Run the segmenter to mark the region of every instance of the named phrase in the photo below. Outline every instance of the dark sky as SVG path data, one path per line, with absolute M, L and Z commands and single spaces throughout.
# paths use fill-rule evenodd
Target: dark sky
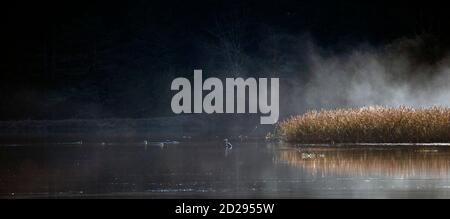
M 339 51 L 363 42 L 375 45 L 387 43 L 395 39 L 425 34 L 432 35 L 439 48 L 438 55 L 446 52 L 450 42 L 448 8 L 442 3 L 427 0 L 421 3 L 382 1 L 363 2 L 359 1 L 182 1 L 61 1 L 57 3 L 48 3 L 19 1 L 2 6 L 2 48 L 6 57 L 2 59 L 0 85 L 1 99 L 0 120 L 29 119 L 103 118 L 131 117 L 136 118 L 170 115 L 170 81 L 177 76 L 190 76 L 194 68 L 202 68 L 210 75 L 228 76 L 227 72 L 241 70 L 244 76 L 267 69 L 278 69 L 282 63 L 274 59 L 282 56 L 284 60 L 302 59 L 296 53 L 289 50 L 289 42 L 273 40 L 277 36 L 301 36 L 307 33 L 321 47 Z M 282 73 L 283 77 L 290 77 L 289 72 Z

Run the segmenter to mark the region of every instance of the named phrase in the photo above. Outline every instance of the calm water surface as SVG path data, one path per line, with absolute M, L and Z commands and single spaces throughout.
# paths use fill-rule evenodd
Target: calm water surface
M 89 144 L 6 145 L 0 146 L 0 198 L 37 197 L 81 197 L 186 198 L 450 198 L 450 147 L 390 146 L 344 146 L 340 147 L 322 146 L 296 146 L 279 143 L 233 142 L 233 149 L 226 149 L 221 141 L 188 143 L 178 142 L 161 143 L 149 142 L 146 147 L 143 143 Z

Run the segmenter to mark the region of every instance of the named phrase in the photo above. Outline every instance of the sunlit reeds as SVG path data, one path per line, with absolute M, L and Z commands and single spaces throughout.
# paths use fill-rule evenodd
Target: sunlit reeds
M 397 107 L 399 108 L 377 107 L 364 107 L 362 108 L 339 109 L 331 110 L 309 111 L 302 115 L 292 117 L 280 123 L 278 127 L 278 134 L 282 139 L 290 142 L 309 143 L 417 143 L 440 142 L 450 142 L 450 108 L 441 107 L 421 108 Z

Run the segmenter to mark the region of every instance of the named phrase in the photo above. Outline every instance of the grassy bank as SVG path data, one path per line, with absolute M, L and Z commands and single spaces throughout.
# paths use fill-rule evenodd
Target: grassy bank
M 362 108 L 357 108 L 330 110 L 311 111 L 301 115 L 292 117 L 280 123 L 278 127 L 278 136 L 289 142 L 308 143 L 409 143 L 450 142 L 450 108 L 438 107 L 416 109 L 405 107 L 394 108 L 376 107 L 366 107 Z

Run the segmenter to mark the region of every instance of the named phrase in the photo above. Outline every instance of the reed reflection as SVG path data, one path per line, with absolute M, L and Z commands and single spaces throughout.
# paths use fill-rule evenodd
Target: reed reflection
M 323 147 L 302 147 L 279 150 L 274 163 L 285 164 L 301 168 L 312 175 L 325 177 L 327 176 L 370 177 L 416 179 L 440 179 L 449 177 L 450 163 L 450 149 L 441 147 L 431 148 L 406 148 L 402 147 L 380 148 L 361 148 L 341 147 L 337 148 Z

